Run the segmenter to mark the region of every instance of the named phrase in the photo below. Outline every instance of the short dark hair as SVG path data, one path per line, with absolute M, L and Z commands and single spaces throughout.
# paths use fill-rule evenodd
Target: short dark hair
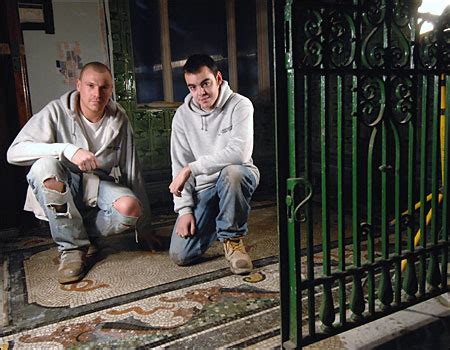
M 205 66 L 207 67 L 213 72 L 214 76 L 217 76 L 218 70 L 219 72 L 217 65 L 213 59 L 208 55 L 204 54 L 195 54 L 188 57 L 188 58 L 183 68 L 184 73 L 190 73 L 192 74 L 198 72 L 201 68 Z
M 100 62 L 95 61 L 85 64 L 80 72 L 79 79 L 81 80 L 84 73 L 87 69 L 91 69 L 95 71 L 96 72 L 102 73 L 106 71 L 108 71 L 112 78 L 112 74 L 110 68 L 106 65 Z

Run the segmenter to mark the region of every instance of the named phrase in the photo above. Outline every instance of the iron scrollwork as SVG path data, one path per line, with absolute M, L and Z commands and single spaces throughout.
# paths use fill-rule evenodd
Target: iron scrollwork
M 391 88 L 392 94 L 391 98 L 393 119 L 399 123 L 406 123 L 412 118 L 413 114 L 412 82 L 411 77 L 392 77 L 391 84 Z
M 424 34 L 420 35 L 419 34 L 422 28 L 425 23 L 432 23 L 436 20 L 427 14 L 428 15 L 421 15 L 417 23 L 417 62 L 419 67 L 425 69 L 432 69 L 436 68 L 438 59 L 438 47 L 436 31 L 432 30 Z
M 441 16 L 437 16 L 428 14 L 421 14 L 420 17 L 421 21 L 417 22 L 420 30 L 424 23 L 431 23 L 434 28 L 430 31 L 420 36 L 418 43 L 418 56 L 421 67 L 425 69 L 437 69 L 446 70 L 450 69 L 450 9 L 447 8 Z
M 361 121 L 367 126 L 372 127 L 377 125 L 384 117 L 386 96 L 385 95 L 385 83 L 383 79 L 379 77 L 370 76 L 366 76 L 361 79 Z
M 330 40 L 331 60 L 332 64 L 336 67 L 347 67 L 351 65 L 355 58 L 355 52 L 356 48 L 355 39 L 355 27 L 353 19 L 347 14 L 336 11 L 332 11 L 329 16 L 330 26 L 330 32 L 331 36 Z
M 368 68 L 380 68 L 384 66 L 385 62 L 385 50 L 383 36 L 383 31 L 386 14 L 386 5 L 385 0 L 378 0 L 364 2 L 367 9 L 363 14 L 364 26 L 368 32 L 367 36 L 363 39 L 362 46 L 362 63 Z
M 367 11 L 363 15 L 363 25 L 364 31 L 368 35 L 363 39 L 362 48 L 362 62 L 366 68 L 384 68 L 388 67 L 398 69 L 396 68 L 406 67 L 410 61 L 410 55 L 411 48 L 410 43 L 404 32 L 411 31 L 408 26 L 410 19 L 409 13 L 411 12 L 410 3 L 403 1 L 396 1 L 388 7 L 385 0 L 377 0 L 375 1 L 368 1 L 364 3 Z M 388 16 L 393 19 L 388 20 Z
M 322 63 L 323 57 L 322 30 L 322 25 L 323 19 L 319 12 L 315 11 L 307 11 L 308 17 L 304 24 L 304 34 L 306 37 L 303 48 L 303 64 L 310 67 L 317 67 Z
M 444 70 L 450 70 L 450 9 L 448 6 L 439 20 L 437 28 L 438 34 L 438 39 L 437 37 L 438 44 L 440 63 L 441 68 Z
M 408 28 L 410 8 L 409 5 L 402 1 L 395 1 L 394 3 L 393 22 L 391 23 L 390 52 L 390 64 L 392 68 L 400 68 L 405 67 L 409 64 L 411 46 L 402 29 L 406 27 L 406 32 L 410 32 L 410 29 Z

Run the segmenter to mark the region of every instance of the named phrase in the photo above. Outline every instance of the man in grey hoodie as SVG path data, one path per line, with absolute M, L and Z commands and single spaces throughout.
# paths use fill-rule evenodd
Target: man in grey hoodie
M 190 92 L 176 112 L 172 123 L 171 146 L 172 171 L 173 179 L 169 188 L 174 197 L 174 208 L 178 216 L 172 235 L 170 247 L 170 256 L 177 265 L 189 265 L 196 261 L 215 240 L 219 239 L 224 245 L 225 256 L 234 274 L 245 274 L 251 272 L 253 266 L 242 240 L 248 230 L 247 224 L 251 197 L 259 182 L 259 171 L 252 161 L 253 141 L 253 106 L 249 99 L 232 91 L 222 75 L 213 59 L 209 55 L 197 54 L 189 57 L 183 68 L 185 81 Z
M 131 126 L 124 110 L 110 99 L 112 91 L 112 76 L 108 67 L 98 62 L 91 62 L 84 66 L 77 81 L 77 90 L 68 92 L 59 99 L 51 102 L 29 120 L 14 140 L 7 153 L 8 163 L 31 167 L 27 177 L 29 188 L 25 205 L 25 210 L 33 211 L 37 217 L 49 221 L 50 230 L 61 254 L 58 272 L 58 281 L 63 284 L 79 281 L 85 274 L 85 261 L 88 250 L 94 253 L 93 244 L 102 236 L 120 233 L 132 228 L 151 242 L 150 210 L 138 161 Z

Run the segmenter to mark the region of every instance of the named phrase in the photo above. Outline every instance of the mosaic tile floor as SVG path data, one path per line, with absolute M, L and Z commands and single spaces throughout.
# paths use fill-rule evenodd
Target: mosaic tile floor
M 0 299 L 3 310 L 0 326 L 0 349 L 60 349 L 74 347 L 92 348 L 105 347 L 133 348 L 138 347 L 197 347 L 201 344 L 208 344 L 208 348 L 233 347 L 245 347 L 279 336 L 278 253 L 278 240 L 276 226 L 276 208 L 272 205 L 253 210 L 249 221 L 250 233 L 245 243 L 256 267 L 250 276 L 233 276 L 229 270 L 220 243 L 210 248 L 204 261 L 192 267 L 178 267 L 169 260 L 167 251 L 152 253 L 136 249 L 133 234 L 111 237 L 96 259 L 89 262 L 91 267 L 85 278 L 79 283 L 62 286 L 57 283 L 55 272 L 58 266 L 58 256 L 56 248 L 47 233 L 33 232 L 28 236 L 3 245 L 1 284 L 4 290 Z M 171 224 L 161 224 L 158 230 L 161 236 L 168 238 L 171 230 Z
M 177 267 L 169 260 L 167 250 L 153 253 L 139 249 L 135 243 L 133 233 L 109 238 L 97 256 L 89 261 L 90 270 L 81 282 L 64 286 L 58 285 L 55 272 L 58 266 L 57 250 L 45 228 L 30 231 L 28 235 L 1 244 L 0 269 L 0 303 L 2 310 L 0 321 L 0 350 L 15 349 L 116 348 L 120 349 L 145 348 L 220 348 L 271 349 L 280 347 L 280 338 L 278 246 L 276 207 L 268 202 L 252 209 L 249 225 L 251 231 L 245 244 L 254 261 L 254 272 L 248 276 L 233 276 L 224 259 L 221 245 L 217 244 L 210 248 L 203 262 L 191 267 Z M 348 338 L 333 337 L 308 346 L 312 349 L 347 349 Z M 157 229 L 167 248 L 173 217 L 167 217 L 158 222 Z M 319 277 L 322 273 L 322 255 L 318 250 L 314 255 L 314 274 Z M 336 268 L 339 256 L 336 248 L 331 251 L 332 270 Z M 347 244 L 344 255 L 348 265 L 352 260 L 352 246 Z M 302 256 L 301 274 L 306 275 L 306 257 Z M 374 245 L 377 257 L 379 252 L 379 241 Z M 320 227 L 315 227 L 315 231 L 320 232 Z M 320 304 L 320 295 L 315 306 Z M 304 303 L 303 312 L 308 309 Z
M 133 347 L 142 346 L 154 347 L 163 345 L 173 347 L 181 346 L 190 348 L 205 341 L 212 348 L 228 345 L 244 334 L 266 333 L 273 334 L 273 327 L 279 324 L 278 275 L 278 264 L 271 264 L 263 267 L 249 277 L 229 276 L 141 299 L 134 302 L 121 304 L 95 312 L 7 336 L 0 339 L 0 344 L 8 344 L 15 349 L 42 348 L 46 347 L 63 348 L 74 346 L 100 347 L 105 346 Z

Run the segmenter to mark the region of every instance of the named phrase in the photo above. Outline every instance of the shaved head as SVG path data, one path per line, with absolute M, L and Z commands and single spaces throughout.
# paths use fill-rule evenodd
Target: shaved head
M 81 81 L 82 79 L 82 77 L 86 70 L 91 69 L 96 72 L 101 73 L 108 72 L 112 79 L 112 74 L 108 66 L 100 62 L 93 61 L 95 62 L 86 63 L 88 64 L 84 65 L 80 73 L 79 78 Z

